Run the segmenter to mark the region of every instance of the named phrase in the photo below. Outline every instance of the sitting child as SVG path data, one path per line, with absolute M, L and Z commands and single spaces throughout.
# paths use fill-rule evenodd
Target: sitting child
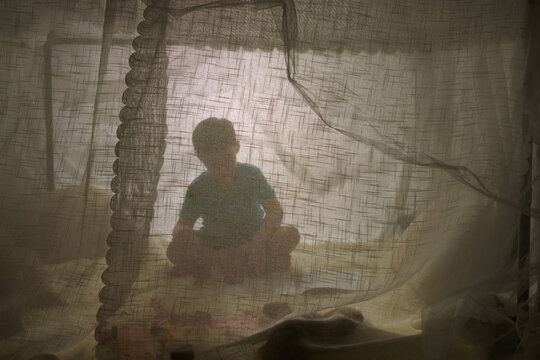
M 174 265 L 173 273 L 180 275 L 192 275 L 200 281 L 210 277 L 212 273 L 212 266 L 222 272 L 226 283 L 242 282 L 245 273 L 257 275 L 271 271 L 287 271 L 290 267 L 290 253 L 298 244 L 300 237 L 298 230 L 292 226 L 281 226 L 283 212 L 273 190 L 258 167 L 244 163 L 237 163 L 236 156 L 240 148 L 232 123 L 226 119 L 208 118 L 197 125 L 192 135 L 192 140 L 197 157 L 205 166 L 207 170 L 200 175 L 189 185 L 181 211 L 180 218 L 173 231 L 173 239 L 167 250 L 167 256 Z M 200 216 L 203 221 L 202 228 L 198 231 L 193 229 L 195 222 Z

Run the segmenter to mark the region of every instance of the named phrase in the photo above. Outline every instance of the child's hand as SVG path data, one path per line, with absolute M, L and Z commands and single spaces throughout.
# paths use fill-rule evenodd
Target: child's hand
M 173 230 L 173 234 L 172 232 L 173 237 L 177 237 L 180 236 L 185 233 L 187 229 L 179 224 L 177 224 Z
M 173 237 L 174 237 L 196 233 L 196 232 L 197 231 L 193 230 L 194 222 L 190 221 L 180 218 L 178 222 L 176 224 L 172 232 Z
M 196 236 L 198 235 L 199 231 L 200 230 L 195 230 L 183 227 L 180 227 L 180 228 L 173 230 L 173 238 L 181 238 L 187 241 L 193 241 Z

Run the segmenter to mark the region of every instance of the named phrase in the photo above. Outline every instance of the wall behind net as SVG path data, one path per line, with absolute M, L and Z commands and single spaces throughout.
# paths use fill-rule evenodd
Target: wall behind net
M 187 185 L 204 169 L 193 152 L 190 136 L 196 123 L 209 116 L 225 117 L 234 122 L 241 145 L 239 160 L 259 166 L 275 189 L 285 211 L 284 222 L 296 225 L 302 234 L 301 248 L 294 257 L 296 274 L 307 281 L 296 290 L 290 277 L 216 293 L 228 296 L 229 307 L 203 304 L 215 319 L 235 319 L 241 306 L 260 310 L 264 304 L 285 295 L 297 315 L 320 308 L 357 302 L 369 323 L 407 335 L 424 330 L 428 355 L 444 349 L 443 335 L 474 314 L 484 296 L 514 287 L 514 241 L 519 212 L 500 199 L 519 204 L 522 175 L 522 88 L 525 65 L 526 4 L 522 2 L 462 1 L 450 4 L 439 2 L 295 2 L 297 33 L 294 49 L 294 79 L 307 91 L 302 95 L 287 77 L 287 57 L 282 43 L 294 33 L 294 27 L 282 28 L 282 8 L 199 9 L 180 17 L 179 9 L 202 5 L 203 1 L 154 2 L 154 7 L 170 6 L 166 33 L 167 83 L 166 113 L 167 137 L 150 231 L 154 240 L 144 252 L 141 270 L 123 309 L 134 316 L 128 319 L 115 317 L 119 324 L 156 315 L 151 300 L 158 298 L 166 311 L 175 314 L 199 310 L 191 298 L 216 296 L 211 287 L 193 290 L 189 285 L 163 282 L 163 273 L 169 266 L 163 252 L 180 210 Z M 112 175 L 116 126 L 134 26 L 122 11 L 117 13 L 114 38 L 126 43 L 113 43 L 106 66 L 106 76 L 98 83 L 100 44 L 77 43 L 88 36 L 101 40 L 104 3 L 96 4 L 96 8 L 49 6 L 72 14 L 55 27 L 57 37 L 73 37 L 75 44 L 56 44 L 51 47 L 56 189 L 83 185 L 75 194 L 61 194 L 61 199 L 77 198 L 80 212 L 70 214 L 65 223 L 77 224 L 83 213 L 84 182 L 107 192 Z M 10 64 L 30 80 L 25 84 L 11 76 L 6 92 L 5 152 L 2 156 L 4 199 L 11 199 L 6 209 L 22 208 L 19 195 L 48 187 L 44 150 L 47 136 L 43 120 L 47 99 L 39 82 L 37 91 L 30 85 L 43 76 L 43 51 L 50 28 L 35 26 L 22 34 L 33 51 L 12 45 Z M 6 342 L 11 350 L 33 342 L 43 333 L 38 323 L 52 321 L 66 339 L 41 347 L 53 351 L 72 343 L 93 326 L 94 318 L 62 319 L 64 308 L 59 307 L 27 322 L 27 335 Z M 265 324 L 227 334 L 210 333 L 195 340 L 200 348 L 209 348 L 264 329 Z M 70 305 L 75 317 L 79 311 L 73 294 L 63 288 L 60 296 Z M 302 294 L 313 288 L 334 288 L 324 297 Z M 69 18 L 77 12 L 97 17 L 87 30 L 84 18 Z M 102 93 L 94 122 L 95 93 L 100 84 Z M 79 259 L 76 251 L 72 255 L 83 270 L 96 266 Z M 61 239 L 80 237 L 80 230 L 67 230 Z M 99 273 L 82 273 L 81 278 L 99 279 Z M 87 175 L 90 143 L 93 150 L 89 179 Z M 91 223 L 100 209 L 85 213 Z M 53 258 L 59 246 L 42 251 Z M 46 217 L 34 229 L 42 231 Z M 87 287 L 86 300 L 95 297 Z M 54 277 L 55 265 L 46 269 Z M 423 329 L 418 320 L 423 309 Z M 84 330 L 73 333 L 73 324 Z M 131 254 L 119 253 L 118 260 Z

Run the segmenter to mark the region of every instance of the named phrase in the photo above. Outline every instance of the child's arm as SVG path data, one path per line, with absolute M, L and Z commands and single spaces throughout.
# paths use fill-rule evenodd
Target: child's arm
M 264 241 L 271 237 L 279 228 L 281 224 L 283 217 L 283 211 L 281 206 L 279 202 L 275 196 L 264 200 L 261 204 L 266 214 L 262 224 L 257 233 L 253 236 L 253 240 L 257 241 L 259 240 Z

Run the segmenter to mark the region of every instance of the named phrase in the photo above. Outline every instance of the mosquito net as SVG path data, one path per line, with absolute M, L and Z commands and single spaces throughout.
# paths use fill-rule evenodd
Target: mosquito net
M 231 359 L 420 359 L 532 359 L 539 355 L 537 302 L 538 264 L 537 218 L 538 160 L 536 141 L 538 106 L 536 7 L 525 1 L 404 1 L 260 0 L 36 1 L 3 1 L 0 12 L 2 37 L 0 153 L 1 318 L 0 357 L 24 360 L 40 353 L 53 353 L 61 359 L 151 359 L 164 358 Z

